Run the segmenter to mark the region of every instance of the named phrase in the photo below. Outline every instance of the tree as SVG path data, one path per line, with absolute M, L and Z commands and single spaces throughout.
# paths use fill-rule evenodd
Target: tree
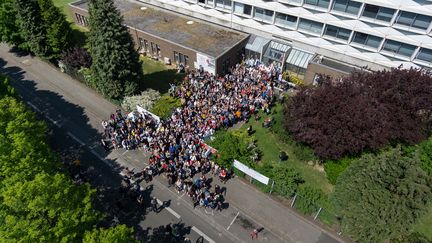
M 135 50 L 132 39 L 126 27 L 122 23 L 123 20 L 119 12 L 114 5 L 112 0 L 92 0 L 90 3 L 90 26 L 89 39 L 90 51 L 93 61 L 92 68 L 92 73 L 96 81 L 95 86 L 103 95 L 109 98 L 118 99 L 135 94 L 137 92 L 139 83 L 143 78 L 143 74 L 141 65 L 138 54 Z
M 91 231 L 86 232 L 84 236 L 83 242 L 90 243 L 123 243 L 138 242 L 134 239 L 133 230 L 133 229 L 128 227 L 124 225 L 117 225 L 116 227 L 110 228 L 102 228 L 94 229 Z
M 15 7 L 14 0 L 2 0 L 0 3 L 0 41 L 5 42 L 12 45 L 21 46 L 24 41 L 21 36 L 21 32 L 20 25 L 18 17 L 17 18 L 18 13 Z
M 38 0 L 38 4 L 41 12 L 41 15 L 46 33 L 47 44 L 49 47 L 49 58 L 57 58 L 61 57 L 61 53 L 67 49 L 71 46 L 72 32 L 70 25 L 67 21 L 65 16 L 58 7 L 54 6 L 52 0 Z
M 63 53 L 63 55 L 62 59 L 64 63 L 68 68 L 72 68 L 78 70 L 82 68 L 90 68 L 90 67 L 92 63 L 92 59 L 90 53 L 85 49 L 81 47 L 75 47 L 69 49 Z
M 409 144 L 417 143 L 426 138 L 432 127 L 432 74 L 425 71 L 413 69 L 409 70 L 394 69 L 368 73 L 355 73 L 339 82 L 330 83 L 326 82 L 321 86 L 305 87 L 295 96 L 286 103 L 285 112 L 285 127 L 297 141 L 305 143 L 311 146 L 317 155 L 323 159 L 338 159 L 346 155 L 356 155 L 368 150 L 377 150 L 393 142 L 405 142 Z
M 41 16 L 41 11 L 38 4 L 36 0 L 16 0 L 15 2 L 19 20 L 20 26 L 20 32 L 29 50 L 37 55 L 42 57 L 46 57 L 49 51 L 47 43 L 45 25 Z
M 39 173 L 33 180 L 14 183 L 3 189 L 1 200 L 2 207 L 0 215 L 0 235 L 8 240 L 19 240 L 29 242 L 41 241 L 46 242 L 69 242 L 79 240 L 86 230 L 90 228 L 100 219 L 101 215 L 93 209 L 91 202 L 95 190 L 90 188 L 89 184 L 85 184 L 80 186 L 75 186 L 68 177 L 62 174 L 49 175 L 45 173 Z
M 392 239 L 409 234 L 413 224 L 427 209 L 428 202 L 432 199 L 432 178 L 421 169 L 418 155 L 407 155 L 402 152 L 401 147 L 389 149 L 378 154 L 366 154 L 352 163 L 344 173 L 338 178 L 335 190 L 335 202 L 343 216 L 342 225 L 344 232 L 360 242 L 378 242 Z

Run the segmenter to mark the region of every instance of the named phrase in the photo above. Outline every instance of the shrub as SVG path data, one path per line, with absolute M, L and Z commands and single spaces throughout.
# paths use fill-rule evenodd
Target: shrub
M 289 77 L 289 81 L 297 85 L 298 86 L 300 86 L 304 84 L 304 80 L 301 79 L 297 77 L 292 74 L 290 74 Z
M 300 173 L 293 168 L 285 166 L 287 164 L 277 164 L 273 166 L 271 171 L 272 175 L 270 177 L 274 180 L 275 184 L 274 185 L 274 192 L 280 195 L 285 197 L 289 197 L 293 196 L 296 192 L 300 184 L 305 183 Z
M 420 157 L 421 167 L 428 175 L 432 176 L 432 137 L 427 140 L 421 143 L 419 151 L 420 149 L 419 155 Z
M 341 173 L 343 173 L 346 169 L 351 163 L 354 159 L 350 157 L 344 157 L 343 159 L 337 160 L 329 160 L 325 162 L 324 167 L 326 174 L 328 180 L 334 185 L 336 184 L 337 179 Z
M 132 111 L 135 110 L 137 105 L 138 105 L 147 110 L 151 110 L 156 101 L 160 99 L 160 93 L 157 91 L 152 89 L 148 89 L 144 91 L 139 95 L 129 96 L 124 98 L 122 104 L 121 103 L 122 108 L 128 111 Z
M 181 106 L 181 103 L 179 99 L 171 96 L 167 94 L 165 94 L 153 105 L 152 112 L 158 116 L 162 118 L 166 118 L 166 117 L 170 116 L 173 110 L 174 109 Z
M 68 68 L 72 68 L 78 70 L 82 68 L 90 68 L 90 67 L 92 63 L 92 59 L 90 55 L 87 51 L 87 50 L 81 47 L 75 47 L 70 49 L 63 53 L 62 61 Z
M 323 191 L 317 188 L 309 186 L 301 186 L 299 189 L 297 199 L 296 198 L 295 206 L 298 210 L 307 215 L 312 215 L 310 214 L 315 213 L 319 210 L 321 202 L 324 197 L 324 195 Z
M 302 88 L 297 95 L 287 101 L 285 112 L 285 127 L 293 136 L 294 140 L 310 145 L 314 150 L 316 155 L 323 159 L 338 159 L 346 155 L 356 155 L 368 150 L 376 150 L 394 142 L 405 142 L 409 144 L 417 143 L 426 138 L 432 126 L 432 75 L 426 71 L 413 69 L 407 70 L 397 69 L 368 73 L 356 73 L 338 82 L 325 82 L 320 86 Z
M 246 131 L 222 131 L 217 132 L 214 140 L 210 142 L 210 145 L 214 147 L 218 150 L 218 154 L 216 158 L 216 161 L 218 164 L 227 168 L 231 168 L 234 160 L 235 159 L 241 162 L 250 167 L 255 168 L 255 164 L 252 159 L 254 152 L 259 153 L 258 149 L 252 145 L 254 141 L 254 138 L 248 135 Z

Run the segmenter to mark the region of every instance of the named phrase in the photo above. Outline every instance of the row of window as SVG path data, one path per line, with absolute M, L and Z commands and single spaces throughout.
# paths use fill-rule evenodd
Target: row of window
M 87 17 L 84 16 L 80 14 L 76 13 L 75 14 L 75 15 L 77 22 L 79 25 L 88 26 L 88 21 Z
M 158 57 L 162 57 L 161 52 L 160 46 L 158 44 L 151 42 L 150 43 L 145 39 L 144 39 L 140 37 L 138 39 L 140 50 L 153 55 L 154 56 Z M 177 64 L 185 64 L 183 65 L 187 67 L 189 58 L 188 56 L 178 52 L 174 51 L 173 53 L 174 59 Z
M 199 3 L 210 5 L 222 10 L 226 10 L 231 11 L 233 7 L 233 12 L 240 15 L 251 16 L 260 21 L 272 23 L 273 19 L 274 11 L 256 7 L 254 11 L 251 5 L 231 1 L 231 0 L 211 0 L 198 0 Z M 432 16 L 428 16 L 420 14 L 404 11 L 399 11 L 395 19 L 394 24 L 420 30 L 427 30 L 432 21 Z M 391 22 L 396 11 L 395 9 L 388 8 L 365 3 L 365 6 L 360 16 L 369 19 L 381 21 L 389 23 Z M 349 15 L 358 16 L 362 7 L 362 3 L 360 2 L 349 0 L 334 0 L 330 9 L 334 12 L 344 13 Z M 326 9 L 330 6 L 330 0 L 304 0 L 304 3 L 307 7 L 308 5 L 320 7 Z
M 158 44 L 151 42 L 150 41 L 150 46 L 148 41 L 139 37 L 138 39 L 140 50 L 150 54 L 150 52 L 153 56 L 162 57 L 161 52 L 160 46 Z

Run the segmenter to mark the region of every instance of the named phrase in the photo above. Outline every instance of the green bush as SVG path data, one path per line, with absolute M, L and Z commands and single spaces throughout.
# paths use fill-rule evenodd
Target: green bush
M 241 162 L 250 167 L 255 168 L 256 164 L 253 162 L 252 157 L 254 153 L 259 153 L 258 149 L 254 146 L 249 146 L 254 144 L 254 138 L 248 135 L 246 131 L 237 130 L 235 131 L 227 131 L 221 130 L 216 133 L 214 141 L 209 142 L 209 144 L 218 150 L 218 154 L 216 157 L 216 161 L 218 164 L 227 168 L 231 168 L 232 164 L 235 159 Z
M 331 184 L 335 185 L 337 180 L 337 179 L 341 173 L 343 173 L 346 169 L 351 163 L 354 159 L 350 157 L 345 157 L 339 160 L 328 160 L 324 165 L 324 169 L 326 173 L 327 178 Z
M 298 191 L 298 195 L 295 204 L 295 208 L 296 208 L 301 212 L 307 215 L 311 215 L 312 213 L 316 213 L 320 207 L 321 201 L 323 200 L 324 196 L 324 195 L 323 191 L 317 188 L 313 187 L 307 185 L 307 186 L 300 187 Z
M 428 173 L 428 175 L 432 176 L 432 137 L 427 140 L 421 143 L 419 151 L 420 150 L 419 154 L 421 163 L 421 167 L 424 171 Z
M 160 99 L 153 105 L 152 112 L 158 116 L 162 118 L 166 118 L 166 117 L 170 116 L 173 110 L 174 109 L 181 106 L 181 101 L 177 98 L 175 98 L 167 94 L 163 95 L 162 95 Z
M 286 197 L 290 197 L 294 195 L 298 189 L 300 184 L 305 183 L 300 173 L 293 168 L 288 167 L 284 164 L 274 164 L 271 170 L 272 175 L 269 177 L 275 181 L 274 188 L 274 192 L 282 196 Z

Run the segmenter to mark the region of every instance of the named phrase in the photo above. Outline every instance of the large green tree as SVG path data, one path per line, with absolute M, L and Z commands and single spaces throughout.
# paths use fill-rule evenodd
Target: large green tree
M 41 15 L 41 11 L 37 1 L 35 0 L 15 0 L 15 5 L 19 20 L 20 26 L 20 32 L 23 39 L 24 39 L 29 50 L 37 55 L 42 57 L 46 57 L 49 51 L 47 43 L 45 24 L 44 23 Z
M 89 184 L 78 186 L 74 185 L 69 178 L 62 174 L 49 175 L 45 173 L 39 173 L 33 180 L 14 183 L 5 188 L 2 192 L 2 208 L 0 211 L 0 235 L 8 240 L 21 240 L 25 242 L 72 242 L 80 239 L 87 229 L 91 229 L 94 224 L 100 219 L 100 214 L 92 208 L 91 200 L 95 190 L 90 188 Z
M 52 0 L 38 0 L 38 4 L 41 12 L 42 19 L 44 23 L 46 33 L 46 37 L 47 43 L 49 47 L 49 58 L 57 58 L 61 57 L 62 52 L 67 50 L 73 44 L 71 43 L 72 37 L 72 30 L 69 23 L 67 22 L 66 17 L 61 11 L 60 9 L 53 4 Z
M 360 242 L 379 242 L 396 238 L 410 233 L 413 224 L 427 209 L 427 205 L 432 198 L 432 179 L 420 166 L 420 160 L 418 154 L 404 154 L 398 146 L 382 152 L 377 155 L 367 154 L 352 163 L 344 173 L 338 178 L 335 190 L 335 201 L 343 216 L 343 231 Z
M 138 54 L 135 50 L 132 38 L 129 33 L 126 26 L 123 25 L 123 20 L 119 12 L 114 5 L 112 0 L 92 0 L 90 3 L 90 28 L 89 37 L 90 51 L 93 61 L 91 69 L 93 75 L 95 88 L 105 96 L 110 98 L 119 99 L 125 96 L 129 96 L 137 92 L 139 82 L 142 80 L 143 76 L 141 65 Z
M 22 45 L 24 41 L 21 36 L 21 31 L 20 27 L 19 18 L 17 17 L 18 13 L 14 5 L 15 0 L 2 0 L 0 3 L 0 41 L 10 44 L 19 46 Z
M 88 239 L 92 242 L 131 242 L 132 231 L 124 226 L 113 229 L 96 229 L 96 225 L 103 216 L 92 207 L 92 200 L 95 190 L 90 188 L 89 183 L 76 187 L 69 177 L 62 173 L 63 167 L 46 142 L 47 126 L 42 122 L 37 120 L 35 114 L 27 109 L 24 103 L 18 99 L 14 90 L 9 84 L 7 79 L 0 74 L 0 242 L 76 242 Z

